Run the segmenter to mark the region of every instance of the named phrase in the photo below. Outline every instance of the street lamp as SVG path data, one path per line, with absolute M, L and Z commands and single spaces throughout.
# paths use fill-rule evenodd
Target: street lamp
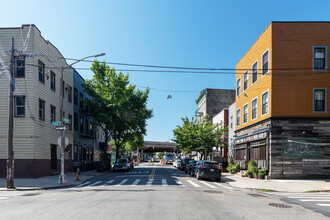
M 61 167 L 61 173 L 59 177 L 59 181 L 57 181 L 61 184 L 67 183 L 66 178 L 64 172 L 64 156 L 65 138 L 64 132 L 65 126 L 64 128 L 63 113 L 63 97 L 64 93 L 63 76 L 64 69 L 71 67 L 75 64 L 86 59 L 94 57 L 96 58 L 97 57 L 104 56 L 105 54 L 106 53 L 101 53 L 99 54 L 85 57 L 81 59 L 80 59 L 69 65 L 63 66 L 61 66 L 61 108 L 60 112 L 61 130 L 60 128 L 61 134 L 61 142 L 60 149 Z

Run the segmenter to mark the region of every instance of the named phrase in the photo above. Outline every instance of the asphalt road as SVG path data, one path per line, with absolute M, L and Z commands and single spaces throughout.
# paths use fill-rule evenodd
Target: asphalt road
M 157 164 L 142 164 L 129 172 L 108 173 L 89 180 L 76 187 L 63 189 L 26 192 L 0 192 L 0 219 L 167 219 L 275 219 L 328 219 L 322 215 L 293 204 L 286 208 L 282 206 L 289 205 L 275 195 L 255 192 L 234 188 L 223 182 L 219 183 L 212 181 L 199 181 L 178 170 L 170 165 L 164 166 Z

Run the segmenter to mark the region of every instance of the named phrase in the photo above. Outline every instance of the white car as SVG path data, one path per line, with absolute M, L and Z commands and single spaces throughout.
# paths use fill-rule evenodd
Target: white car
M 181 160 L 176 160 L 173 162 L 173 166 L 177 168 L 178 168 L 178 162 Z

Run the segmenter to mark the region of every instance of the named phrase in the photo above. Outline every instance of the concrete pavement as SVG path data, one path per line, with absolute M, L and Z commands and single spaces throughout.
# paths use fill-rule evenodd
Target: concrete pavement
M 232 186 L 241 188 L 250 189 L 263 189 L 272 190 L 280 192 L 296 192 L 317 191 L 321 191 L 330 190 L 330 179 L 305 180 L 301 179 L 275 179 L 267 180 L 251 179 L 247 177 L 242 177 L 238 175 L 235 175 L 227 173 L 223 173 L 222 181 L 226 182 Z
M 66 174 L 67 183 L 65 184 L 59 184 L 58 181 L 59 175 L 48 176 L 44 177 L 36 178 L 16 178 L 15 177 L 14 182 L 16 189 L 17 190 L 30 190 L 51 189 L 65 187 L 77 185 L 89 179 L 98 176 L 103 175 L 106 173 L 101 173 L 94 171 L 89 171 L 85 172 L 81 172 L 80 177 L 80 181 L 76 181 L 76 173 L 66 173 L 65 176 Z M 7 190 L 6 185 L 6 178 L 0 178 L 0 191 L 2 191 Z

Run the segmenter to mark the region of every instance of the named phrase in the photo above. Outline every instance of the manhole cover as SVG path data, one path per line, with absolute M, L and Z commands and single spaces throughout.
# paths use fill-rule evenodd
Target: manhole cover
M 221 194 L 222 192 L 221 191 L 209 190 L 204 190 L 203 192 L 217 194 Z
M 255 197 L 266 197 L 266 196 L 259 194 L 255 194 L 249 193 L 246 195 L 249 195 Z
M 42 194 L 40 193 L 30 193 L 22 195 L 23 196 L 36 196 Z
M 271 203 L 268 205 L 280 208 L 292 208 L 292 206 L 284 204 L 276 203 Z

